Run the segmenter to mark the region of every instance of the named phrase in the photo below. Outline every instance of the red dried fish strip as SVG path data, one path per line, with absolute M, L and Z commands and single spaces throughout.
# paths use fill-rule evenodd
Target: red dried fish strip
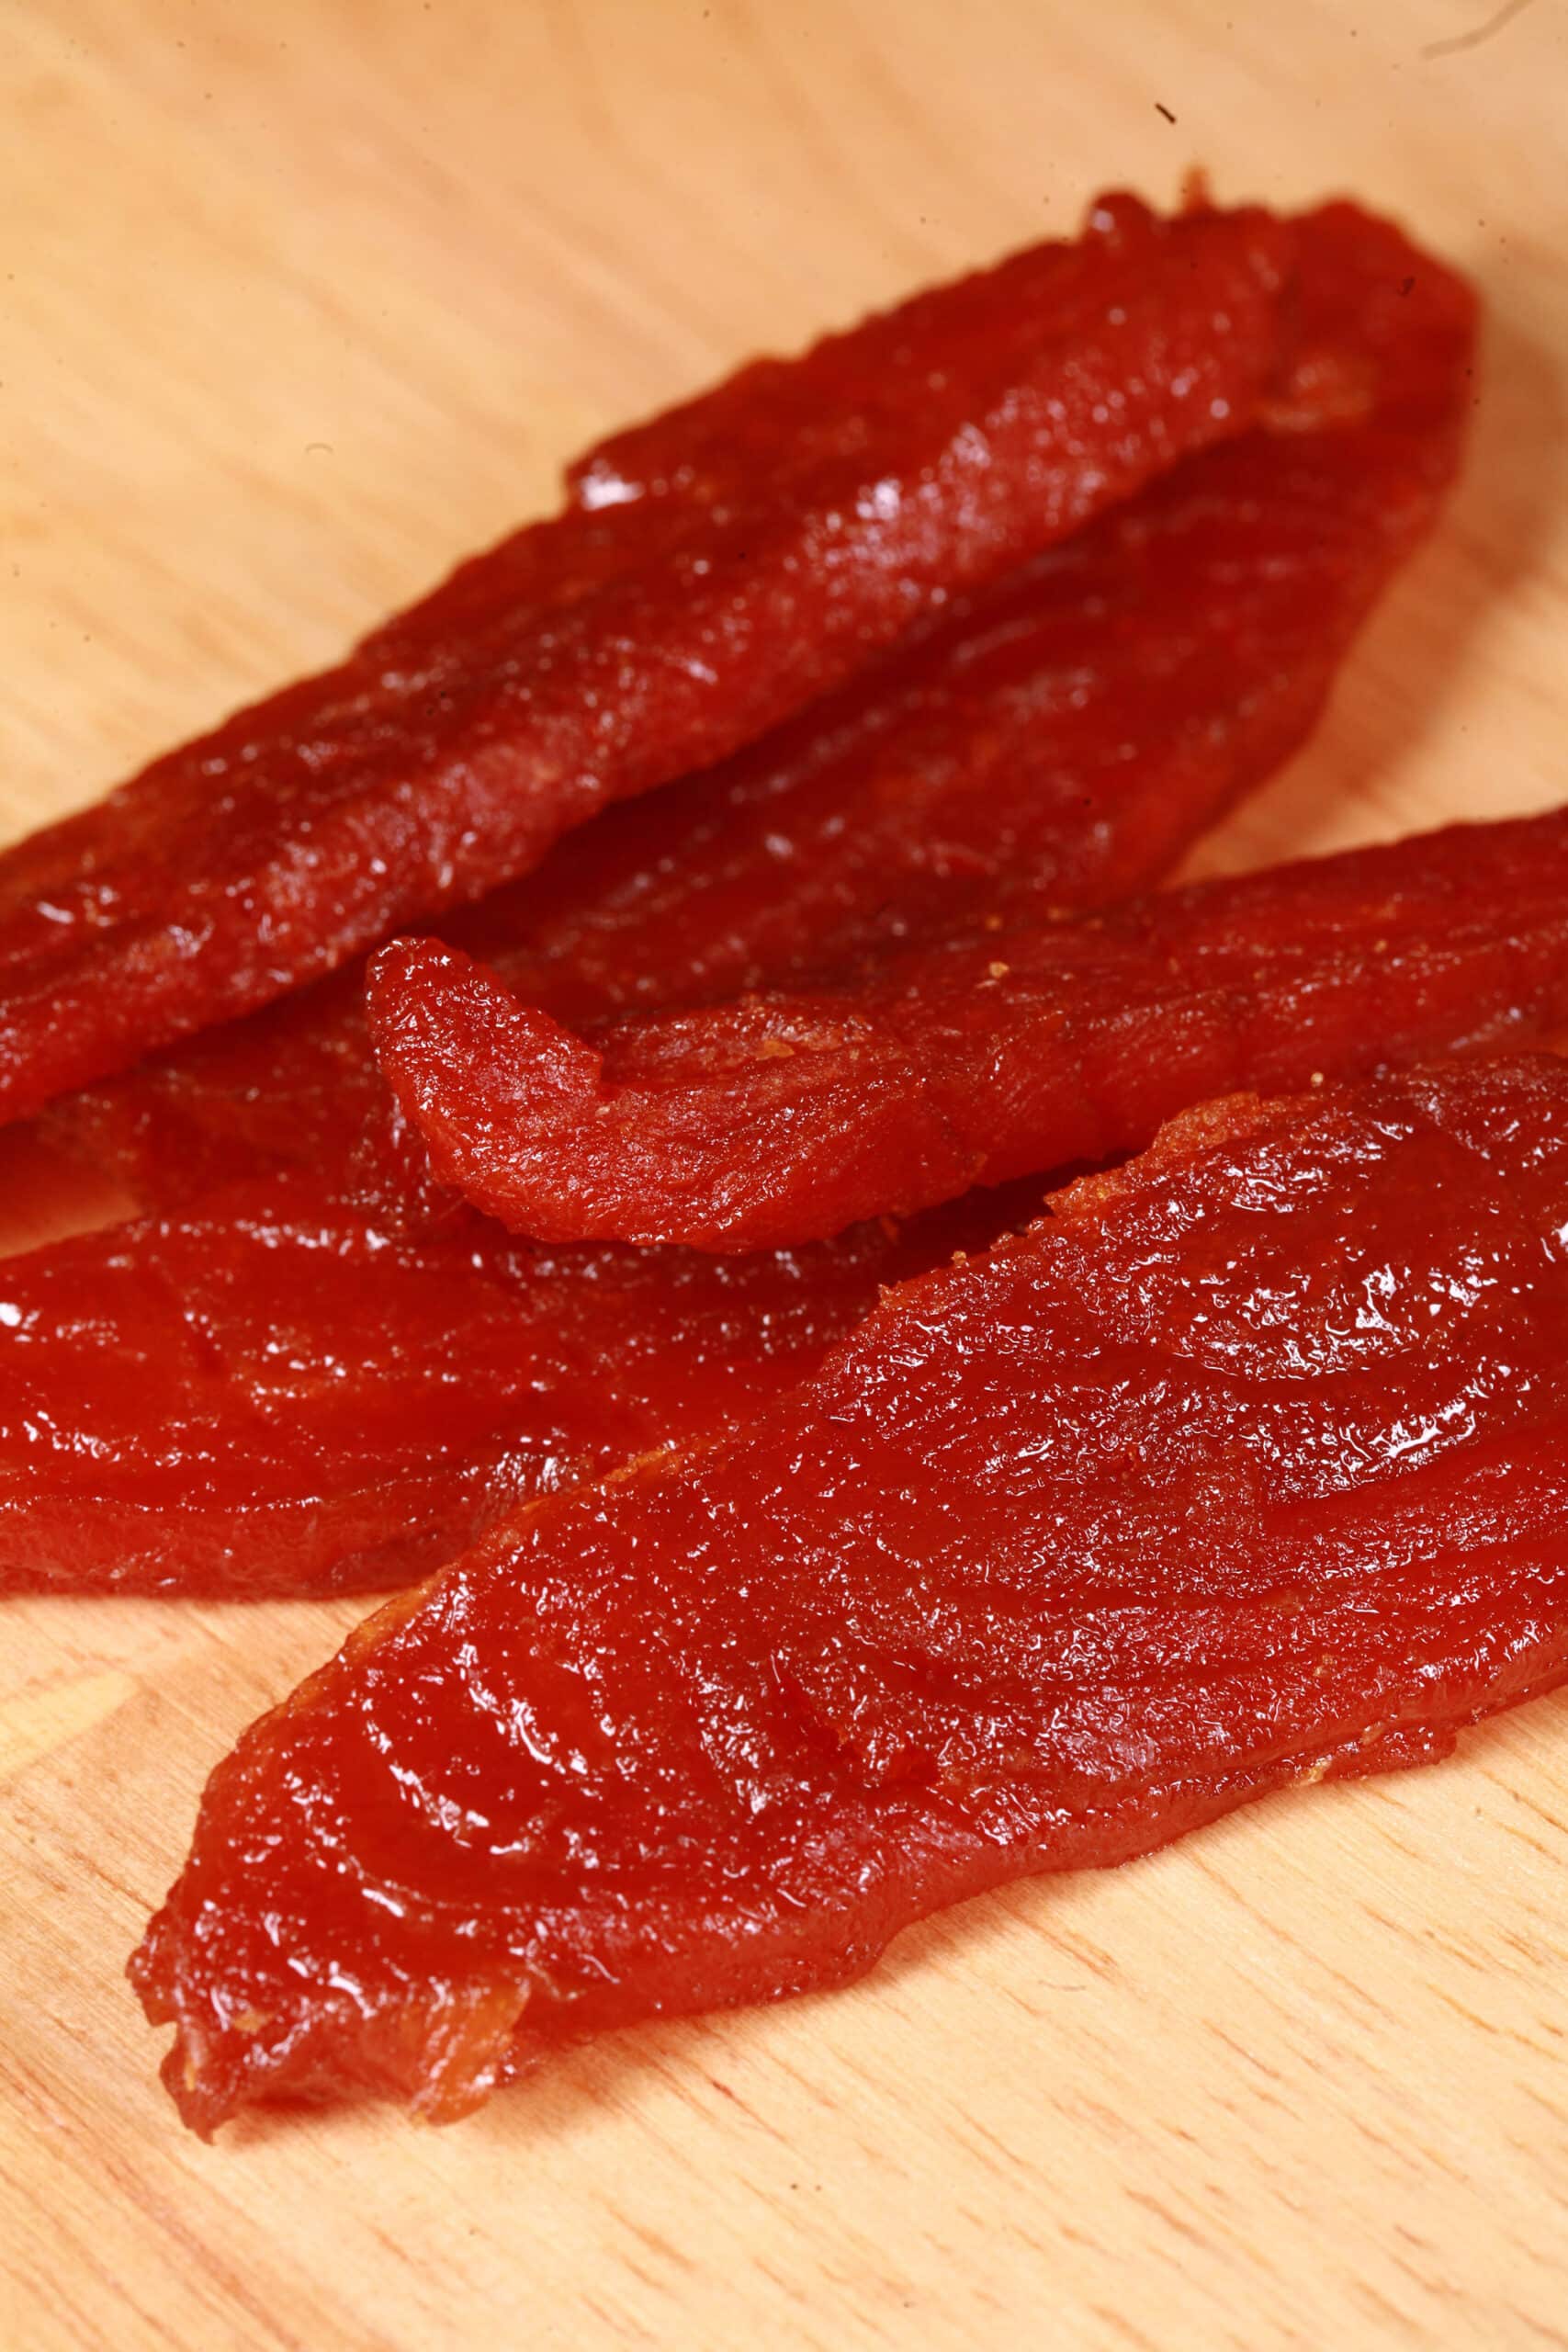
M 1290 498 L 1271 458 L 1263 482 L 1239 480 L 1224 451 L 1205 453 L 953 616 L 947 625 L 718 767 L 606 812 L 563 840 L 536 872 L 460 918 L 452 936 L 492 962 L 512 987 L 568 1022 L 728 992 L 1021 905 L 1100 906 L 1158 879 L 1198 831 L 1293 751 L 1316 715 L 1337 650 L 1334 608 L 1304 599 L 1288 615 L 1272 594 Z M 42 1119 L 50 1139 L 108 1170 L 144 1206 L 169 1207 L 268 1170 L 300 1167 L 326 1190 L 414 1218 L 427 1203 L 419 1163 L 404 1151 L 363 1021 L 363 967 L 358 967 L 53 1105 Z
M 1298 223 L 1302 350 L 1269 436 L 1197 457 L 854 682 L 713 771 L 608 812 L 561 841 L 540 870 L 462 918 L 450 935 L 565 1022 L 724 994 L 1019 907 L 1101 905 L 1156 881 L 1197 831 L 1292 750 L 1310 724 L 1379 568 L 1355 571 L 1353 527 L 1369 527 L 1389 559 L 1416 533 L 1454 462 L 1458 406 L 1439 431 L 1432 410 L 1455 343 L 1469 346 L 1472 304 L 1467 290 L 1386 224 L 1336 204 Z M 47 1122 L 55 1139 L 109 1168 L 144 1206 L 170 1206 L 270 1167 L 300 1165 L 331 1189 L 416 1216 L 425 1197 L 421 1161 L 387 1125 L 388 1091 L 369 1062 L 355 970 L 57 1105 Z M 1303 470 L 1297 436 L 1370 396 L 1393 419 L 1425 418 L 1402 475 L 1382 456 L 1374 517 L 1344 479 Z
M 1071 1188 L 1024 1238 L 896 1291 L 810 1382 L 736 1438 L 524 1512 L 427 1589 L 396 1601 L 240 1744 L 208 1786 L 189 1861 L 131 1965 L 150 2017 L 178 2026 L 165 2077 L 187 2120 L 205 2132 L 252 2099 L 375 2091 L 445 2119 L 566 2041 L 644 2018 L 778 1996 L 862 1973 L 907 1921 L 1028 1872 L 1121 1862 L 1277 1787 L 1410 1765 L 1447 1752 L 1458 1729 L 1568 1678 L 1568 1069 L 1545 1059 L 1451 1066 L 1273 1105 L 1238 1100 L 1184 1116 L 1141 1162 Z
M 866 981 L 611 1032 L 586 1047 L 565 1036 L 548 988 L 542 1018 L 521 1008 L 527 976 L 506 972 L 504 988 L 432 944 L 393 946 L 376 959 L 372 992 L 384 1067 L 442 1176 L 520 1230 L 667 1237 L 728 1248 L 829 1229 L 869 1210 L 959 1190 L 1002 1160 L 1038 1168 L 1146 1139 L 1157 1119 L 1213 1086 L 1139 1092 L 1137 1101 L 1078 1107 L 1074 1051 L 1094 1026 L 1067 1021 L 1062 990 L 1098 975 L 1100 1025 L 1127 989 L 1180 1016 L 1185 997 L 1158 967 L 1186 918 L 1141 916 L 1127 933 L 996 940 L 980 958 L 945 953 L 894 963 Z M 1315 707 L 1368 605 L 1432 516 L 1456 465 L 1469 398 L 1475 306 L 1468 289 L 1384 224 L 1337 204 L 1298 224 L 1302 339 L 1293 435 L 1258 433 L 1195 459 L 1141 502 L 1157 524 L 1150 544 L 1167 576 L 1143 677 L 1126 668 L 1145 644 L 1140 621 L 1100 632 L 1110 667 L 1085 720 L 1103 756 L 1203 761 L 1201 722 L 1229 710 L 1231 730 Z M 1288 943 L 1297 881 L 1287 882 L 1273 933 L 1265 908 L 1243 916 L 1237 960 Z M 1034 922 L 1039 910 L 996 894 L 989 921 Z M 1269 1078 L 1239 1051 L 1220 1074 L 1224 1084 Z M 974 903 L 950 908 L 950 922 L 976 929 Z M 1224 894 L 1192 921 L 1221 922 Z M 1278 954 L 1264 988 L 1284 984 Z
M 477 1226 L 458 1238 L 397 1241 L 301 1185 L 272 1182 L 223 1195 L 184 1216 L 86 1236 L 0 1265 L 0 1589 L 260 1596 L 396 1587 L 450 1557 L 519 1501 L 602 1475 L 640 1453 L 736 1427 L 816 1367 L 825 1351 L 874 1305 L 879 1286 L 991 1239 L 1039 1200 L 975 1201 L 899 1228 L 887 1220 L 823 1248 L 731 1261 L 614 1249 L 538 1251 Z
M 1272 371 L 1291 232 L 1260 211 L 1195 211 L 1166 222 L 1129 198 L 1099 204 L 1080 243 L 1043 245 L 828 340 L 796 361 L 756 363 L 703 398 L 601 446 L 573 469 L 564 512 L 510 538 L 370 637 L 336 670 L 288 689 L 157 763 L 98 806 L 34 837 L 0 858 L 0 1117 L 15 1117 L 205 1023 L 254 1007 L 338 966 L 400 924 L 473 898 L 534 865 L 558 835 L 601 808 L 721 756 L 840 681 L 953 594 L 995 578 L 1196 448 L 1246 425 Z
M 795 1244 L 880 1213 L 903 1214 L 1028 1171 L 1100 1161 L 1146 1143 L 1162 1123 L 1190 1104 L 1245 1087 L 1272 1091 L 1359 1076 L 1462 1046 L 1544 1035 L 1568 1020 L 1568 809 L 1535 818 L 1471 826 L 1160 895 L 1107 915 L 1006 932 L 885 958 L 847 986 L 750 996 L 726 1006 L 627 1023 L 586 1045 L 503 992 L 483 968 L 434 942 L 398 944 L 377 960 L 371 1005 L 383 1060 L 440 1173 L 513 1228 L 558 1240 L 612 1236 L 724 1251 Z

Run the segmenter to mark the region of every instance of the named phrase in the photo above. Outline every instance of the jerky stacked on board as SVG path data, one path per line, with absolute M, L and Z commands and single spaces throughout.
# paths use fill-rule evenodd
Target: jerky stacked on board
M 237 1592 L 346 1588 L 402 1581 L 460 1547 L 511 1506 L 653 1447 L 735 1425 L 809 1369 L 889 1281 L 989 1238 L 1036 1205 L 980 1195 L 959 1215 L 894 1235 L 874 1221 L 816 1250 L 723 1272 L 670 1253 L 519 1250 L 485 1227 L 466 1236 L 374 1066 L 355 969 L 53 1106 L 49 1125 L 164 1216 L 47 1251 L 9 1269 L 14 1410 L 0 1445 L 0 1576 L 16 1584 Z M 1418 256 L 1397 231 L 1341 205 L 1246 235 L 1294 258 L 1275 306 L 1254 308 L 1249 378 L 1268 390 L 1263 417 L 1166 475 L 721 765 L 605 814 L 563 841 L 536 875 L 471 910 L 462 933 L 510 982 L 567 1018 L 703 1000 L 911 941 L 976 937 L 1064 909 L 1100 907 L 1159 877 L 1191 836 L 1269 772 L 1307 729 L 1367 606 L 1432 516 L 1457 459 L 1473 319 L 1467 291 L 1432 264 L 1400 295 Z M 909 1176 L 881 1157 L 866 1203 L 874 1220 Z M 1123 266 L 1102 224 L 1079 265 Z
M 1555 1573 L 1568 1102 L 1555 1065 L 1476 1065 L 1336 1091 L 1332 1080 L 1561 1014 L 1560 820 L 1486 830 L 1118 909 L 1302 739 L 1370 603 L 1431 519 L 1458 459 L 1473 323 L 1468 291 L 1390 228 L 1342 204 L 1290 222 L 1197 206 L 1170 222 L 1110 198 L 1077 247 L 1040 247 L 610 441 L 572 471 L 565 511 L 479 560 L 323 678 L 289 689 L 0 862 L 0 1100 L 126 1181 L 152 1215 L 6 1268 L 13 1396 L 0 1466 L 0 1575 L 13 1583 L 275 1591 L 404 1579 L 478 1536 L 479 1548 L 387 1610 L 214 1775 L 190 1863 L 134 1963 L 149 2014 L 177 2025 L 170 2087 L 199 2130 L 257 2097 L 375 2091 L 450 2116 L 565 2039 L 634 2018 L 829 1984 L 864 1967 L 908 1917 L 1019 1871 L 1123 1859 L 1286 1781 L 1419 1760 L 1467 1722 L 1568 1673 L 1568 1604 Z M 1018 1238 L 1051 1166 L 1145 1144 L 1167 1113 L 1223 1085 L 1308 1079 L 1305 1101 L 1194 1111 L 1123 1173 L 1084 1181 Z M 367 1030 L 359 958 L 395 928 L 441 920 L 374 963 Z
M 1080 242 L 1043 244 L 822 343 L 796 361 L 759 361 L 706 395 L 602 444 L 570 470 L 564 509 L 463 566 L 434 594 L 374 632 L 335 670 L 292 686 L 163 759 L 95 807 L 36 835 L 0 858 L 0 1116 L 17 1116 L 159 1046 L 335 968 L 397 926 L 472 899 L 535 865 L 555 840 L 602 808 L 728 753 L 855 673 L 874 654 L 1087 522 L 1191 451 L 1234 435 L 1256 415 L 1279 368 L 1279 315 L 1292 264 L 1292 229 L 1258 209 L 1157 217 L 1131 198 L 1099 203 Z

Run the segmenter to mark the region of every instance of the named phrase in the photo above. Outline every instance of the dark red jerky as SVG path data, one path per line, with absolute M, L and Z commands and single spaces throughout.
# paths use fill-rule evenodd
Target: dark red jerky
M 451 935 L 567 1022 L 723 994 L 1014 908 L 1103 905 L 1160 877 L 1198 831 L 1293 750 L 1315 716 L 1337 649 L 1313 614 L 1292 638 L 1265 588 L 1278 569 L 1279 536 L 1237 521 L 1216 536 L 1209 518 L 1240 492 L 1247 514 L 1280 518 L 1284 502 L 1239 481 L 1231 447 L 1189 459 L 1160 482 L 953 615 L 943 627 L 716 768 L 610 810 L 562 840 L 537 871 L 454 920 Z M 295 1164 L 329 1190 L 417 1218 L 430 1196 L 387 1127 L 392 1101 L 370 1055 L 359 967 L 193 1040 L 46 1111 L 42 1130 L 76 1156 L 99 1163 L 150 1207 L 179 1205 L 222 1183 Z
M 522 1512 L 429 1587 L 397 1600 L 239 1746 L 209 1781 L 186 1867 L 131 1965 L 151 2018 L 178 2027 L 165 2077 L 187 2121 L 206 2132 L 251 2100 L 378 2093 L 446 2119 L 569 2041 L 649 2017 L 776 1997 L 858 1975 L 908 1921 L 1006 1879 L 1128 1860 L 1278 1787 L 1411 1765 L 1447 1753 L 1458 1729 L 1568 1678 L 1568 1069 L 1547 1059 L 1447 1067 L 1272 1105 L 1240 1099 L 1184 1116 L 1144 1159 L 1070 1189 L 1024 1238 L 894 1292 L 807 1383 L 733 1439 Z
M 1303 257 L 1298 365 L 1269 412 L 1274 433 L 1190 458 L 1136 498 L 976 599 L 959 600 L 943 623 L 719 767 L 609 812 L 562 840 L 540 870 L 457 920 L 450 935 L 566 1022 L 723 994 L 1027 907 L 1102 905 L 1155 881 L 1205 823 L 1287 755 L 1308 729 L 1379 567 L 1354 571 L 1357 522 L 1393 553 L 1416 536 L 1453 465 L 1457 416 L 1440 432 L 1430 412 L 1450 343 L 1469 334 L 1470 296 L 1390 226 L 1334 205 L 1296 224 Z M 409 1221 L 434 1205 L 418 1152 L 387 1126 L 387 1090 L 368 1066 L 355 971 L 58 1104 L 46 1124 L 58 1141 L 106 1166 L 148 1206 L 170 1206 L 270 1166 L 303 1165 L 317 1182 Z M 1370 388 L 1406 436 L 1404 472 L 1382 456 L 1375 515 L 1337 473 L 1301 464 L 1301 431 L 1365 406 Z M 1282 562 L 1322 565 L 1321 595 L 1282 589 Z M 1419 265 L 1419 295 L 1387 297 Z
M 980 1185 L 1128 1152 L 1188 1105 L 1244 1088 L 1270 1091 L 1350 1079 L 1467 1046 L 1540 1038 L 1568 1021 L 1568 810 L 1488 825 L 1474 825 L 1156 896 L 1117 911 L 887 956 L 845 986 L 752 995 L 723 1007 L 626 1023 L 587 1045 L 502 992 L 484 970 L 434 942 L 398 944 L 378 958 L 372 1011 L 386 1064 L 441 1173 L 515 1229 L 557 1239 L 615 1237 L 728 1251 L 800 1244 L 879 1213 L 905 1215 Z
M 1261 1009 L 1327 976 L 1292 961 L 1302 892 L 1319 958 L 1374 948 L 1382 928 L 1373 899 L 1404 871 L 1351 862 L 1158 906 L 1100 930 L 1038 930 L 1039 905 L 1002 892 L 973 944 L 904 955 L 850 982 L 646 1022 L 579 1044 L 464 960 L 432 944 L 391 945 L 374 963 L 373 1015 L 384 1063 L 405 1113 L 423 1132 L 437 1173 L 512 1225 L 542 1234 L 613 1234 L 730 1249 L 834 1229 L 857 1216 L 947 1195 L 1015 1167 L 1043 1168 L 1136 1145 L 1180 1104 L 1240 1083 L 1304 1080 L 1316 1060 L 1276 1066 L 1233 1002 L 1238 968 L 1254 978 Z M 1430 518 L 1458 460 L 1473 335 L 1473 300 L 1461 282 L 1427 264 L 1408 298 L 1397 292 L 1417 255 L 1394 231 L 1337 205 L 1298 224 L 1303 344 L 1293 416 L 1314 428 L 1255 434 L 1190 462 L 1142 502 L 1166 526 L 1150 536 L 1169 603 L 1156 629 L 1107 630 L 1110 685 L 1085 717 L 1105 756 L 1201 741 L 1203 714 L 1230 711 L 1233 728 L 1314 708 L 1366 608 Z M 1416 1051 L 1451 1042 L 1456 1006 L 1414 1017 L 1421 979 L 1416 940 L 1393 1000 Z M 1421 852 L 1410 925 L 1430 914 L 1445 938 L 1461 920 L 1441 852 Z M 1514 920 L 1504 847 L 1469 950 L 1495 949 Z M 1324 896 L 1346 890 L 1344 936 L 1324 931 Z M 1235 906 L 1233 965 L 1216 962 L 1214 934 Z M 1363 978 L 1359 1011 L 1373 1011 L 1386 990 L 1381 966 Z M 1201 969 L 1183 967 L 1183 924 L 1200 924 Z M 1538 923 L 1551 921 L 1546 894 L 1526 892 Z M 1353 975 L 1336 968 L 1337 1001 L 1352 998 Z M 1495 991 L 1506 977 L 1483 956 L 1484 983 Z M 1196 1045 L 1175 1034 L 1196 1019 Z
M 721 1261 L 681 1252 L 528 1249 L 479 1225 L 457 1238 L 396 1241 L 299 1186 L 270 1181 L 172 1218 L 85 1237 L 0 1265 L 0 1589 L 254 1596 L 392 1588 L 449 1558 L 517 1502 L 602 1475 L 640 1453 L 736 1427 L 796 1381 L 875 1303 L 879 1286 L 987 1241 L 1038 1207 L 1038 1186 L 1007 1202 L 985 1197 L 897 1229 L 888 1220 L 821 1249 Z
M 1042 245 L 955 286 L 929 292 L 790 361 L 758 362 L 704 397 L 601 446 L 574 468 L 564 511 L 503 542 L 367 639 L 336 670 L 289 687 L 162 760 L 95 808 L 36 835 L 0 859 L 0 1117 L 16 1117 L 202 1025 L 251 1009 L 339 966 L 395 928 L 472 899 L 536 864 L 554 840 L 598 808 L 722 756 L 844 679 L 951 596 L 998 577 L 1197 448 L 1245 426 L 1275 369 L 1292 232 L 1259 210 L 1157 218 L 1130 198 L 1099 204 L 1079 243 Z

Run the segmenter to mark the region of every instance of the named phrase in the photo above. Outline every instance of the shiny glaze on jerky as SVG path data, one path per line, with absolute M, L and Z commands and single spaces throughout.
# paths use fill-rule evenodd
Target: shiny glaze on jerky
M 298 1182 L 270 1180 L 229 1192 L 181 1215 L 81 1237 L 0 1264 L 0 1589 L 254 1597 L 394 1588 L 450 1557 L 517 1503 L 613 1470 L 633 1456 L 735 1427 L 802 1377 L 875 1304 L 879 1286 L 987 1241 L 1037 1209 L 1039 1186 L 971 1201 L 900 1227 L 886 1219 L 822 1248 L 721 1261 L 682 1251 L 530 1248 L 478 1221 L 456 1236 L 396 1238 Z
M 679 1239 L 729 1250 L 835 1229 L 855 1216 L 952 1193 L 1013 1166 L 1043 1168 L 1142 1142 L 1180 1103 L 1236 1084 L 1298 1082 L 1316 1065 L 1249 1061 L 1245 1034 L 1231 1053 L 1177 1054 L 1169 1085 L 1131 1057 L 1099 1080 L 1120 989 L 1166 1020 L 1142 1020 L 1137 1044 L 1169 1058 L 1173 1025 L 1231 1020 L 1231 1005 L 1194 1005 L 1186 975 L 1164 967 L 1181 944 L 1181 918 L 1153 912 L 1103 934 L 1028 931 L 1071 900 L 998 892 L 984 925 L 958 906 L 948 927 L 982 943 L 878 964 L 871 972 L 710 1012 L 658 1016 L 576 1043 L 547 988 L 531 1001 L 525 973 L 499 971 L 502 986 L 432 943 L 393 944 L 375 958 L 371 991 L 378 1038 L 405 1115 L 423 1131 L 437 1173 L 519 1231 Z M 1337 204 L 1297 222 L 1301 345 L 1292 405 L 1262 431 L 1194 459 L 1144 498 L 1159 521 L 1148 546 L 1167 586 L 1140 674 L 1141 622 L 1103 635 L 1113 658 L 1084 716 L 1106 759 L 1148 760 L 1202 741 L 1205 718 L 1222 713 L 1221 742 L 1292 695 L 1297 710 L 1315 707 L 1366 608 L 1428 522 L 1455 468 L 1470 398 L 1475 305 L 1468 288 L 1383 222 Z M 1330 875 L 1283 885 L 1272 917 L 1265 891 L 1239 893 L 1235 963 L 1288 945 L 1294 895 L 1332 889 Z M 1210 970 L 1227 899 L 1221 890 L 1197 910 Z M 1409 1031 L 1416 1050 L 1452 1041 L 1452 1008 Z M 1262 991 L 1324 981 L 1275 957 Z M 1365 979 L 1364 1006 L 1386 999 L 1381 973 Z M 1401 969 L 1407 999 L 1421 984 L 1416 960 Z M 1076 1017 L 1080 987 L 1099 987 L 1083 1019 Z
M 839 963 L 872 948 L 1044 907 L 1102 906 L 1157 880 L 1201 829 L 1292 752 L 1312 723 L 1357 613 L 1352 580 L 1313 599 L 1283 599 L 1273 587 L 1292 515 L 1295 450 L 1259 429 L 1235 446 L 1259 448 L 1236 469 L 1226 449 L 1201 454 L 982 596 L 960 601 L 941 625 L 716 768 L 609 810 L 561 840 L 537 871 L 442 927 L 518 990 L 567 1023 L 724 995 Z M 281 1003 L 196 1037 L 45 1112 L 44 1133 L 125 1183 L 144 1206 L 166 1208 L 273 1167 L 299 1166 L 329 1190 L 410 1223 L 450 1205 L 430 1184 L 369 1052 L 359 966 Z M 1392 506 L 1384 524 L 1393 545 L 1404 526 Z
M 1180 1109 L 1245 1087 L 1268 1092 L 1355 1078 L 1456 1049 L 1541 1038 L 1568 1023 L 1568 810 L 1433 834 L 1159 895 L 1108 913 L 879 958 L 850 985 L 761 996 L 608 1030 L 591 1046 L 496 992 L 483 970 L 433 942 L 389 948 L 378 966 L 406 997 L 440 989 L 439 1069 L 462 1068 L 472 1089 L 512 1106 L 499 1173 L 479 1159 L 488 1131 L 452 1145 L 446 1109 L 435 1125 L 410 1072 L 427 1046 L 413 1023 L 393 1035 L 389 1055 L 405 1101 L 429 1126 L 438 1168 L 513 1227 L 559 1240 L 615 1237 L 727 1252 L 798 1245 L 877 1214 L 907 1215 L 984 1184 L 1135 1150 Z
M 571 469 L 565 509 L 467 564 L 433 594 L 371 634 L 338 669 L 293 685 L 164 758 L 107 798 L 0 855 L 0 1118 L 16 1116 L 209 1023 L 251 1009 L 339 966 L 395 928 L 471 899 L 536 865 L 555 839 L 602 808 L 723 755 L 843 680 L 951 595 L 998 577 L 1196 448 L 1246 425 L 1273 370 L 1291 232 L 1259 210 L 1159 220 L 1133 198 L 1099 203 L 1079 243 L 1040 246 L 824 341 L 798 359 L 755 362 L 707 394 L 602 444 Z
M 717 768 L 606 812 L 559 842 L 539 870 L 443 928 L 563 1022 L 699 1000 L 829 967 L 884 942 L 916 939 L 1040 907 L 1100 906 L 1157 879 L 1197 831 L 1292 751 L 1311 724 L 1374 573 L 1359 578 L 1338 560 L 1368 518 L 1333 478 L 1327 507 L 1276 436 L 1344 418 L 1373 366 L 1387 387 L 1393 349 L 1415 348 L 1464 297 L 1391 226 L 1337 204 L 1298 221 L 1302 356 L 1264 425 L 1229 450 L 1203 452 L 981 597 L 957 600 L 942 623 Z M 357 967 L 275 1007 L 210 1032 L 51 1108 L 47 1132 L 160 1209 L 275 1165 L 301 1165 L 328 1188 L 411 1225 L 452 1208 L 368 1059 Z M 1452 442 L 1434 435 L 1405 479 L 1384 464 L 1380 526 L 1389 560 L 1416 533 L 1452 460 Z M 1322 566 L 1317 595 L 1280 591 L 1281 553 Z M 1423 268 L 1422 292 L 1387 322 L 1387 288 Z
M 1544 1058 L 1438 1068 L 1277 1103 L 1238 1099 L 1183 1115 L 1141 1160 L 1069 1189 L 1023 1238 L 896 1290 L 807 1383 L 733 1439 L 523 1511 L 431 1585 L 393 1603 L 238 1746 L 209 1783 L 187 1865 L 132 1964 L 150 2017 L 179 2027 L 165 2077 L 187 2120 L 205 2132 L 251 2099 L 379 2093 L 446 2119 L 564 2042 L 648 2017 L 775 1997 L 856 1976 L 908 1921 L 989 1885 L 1032 1872 L 1123 1861 L 1276 1788 L 1417 1763 L 1447 1752 L 1461 1727 L 1568 1678 L 1568 1068 Z

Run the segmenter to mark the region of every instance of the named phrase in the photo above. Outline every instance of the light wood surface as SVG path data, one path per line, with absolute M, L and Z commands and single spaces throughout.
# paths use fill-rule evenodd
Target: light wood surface
M 6 130 L 0 141 L 0 827 L 17 829 L 86 798 L 157 748 L 308 664 L 547 496 L 554 466 L 591 432 L 930 277 L 1072 222 L 1099 182 L 1168 196 L 1194 160 L 1229 194 L 1291 200 L 1344 186 L 1398 210 L 1483 280 L 1493 318 L 1473 462 L 1452 521 L 1380 617 L 1317 744 L 1206 854 L 1230 863 L 1568 795 L 1568 500 L 1561 423 L 1568 331 L 1568 36 L 1561 0 L 1514 9 L 1482 40 L 1487 1 L 742 0 L 0 0 Z M 0 2343 L 9 2347 L 736 2346 L 1539 2346 L 1568 2344 L 1568 1697 L 1525 1711 L 1430 1774 L 1281 1799 L 1123 1873 L 1018 1890 L 935 1923 L 858 1991 L 589 2050 L 443 2134 L 370 2111 L 247 2122 L 209 2150 L 183 2135 L 153 2077 L 157 2051 L 119 1974 L 125 1954 L 180 1859 L 201 1780 L 233 1734 L 335 1640 L 348 1610 L 35 1603 L 4 1609 Z M 7 1145 L 9 1235 L 79 1209 Z

